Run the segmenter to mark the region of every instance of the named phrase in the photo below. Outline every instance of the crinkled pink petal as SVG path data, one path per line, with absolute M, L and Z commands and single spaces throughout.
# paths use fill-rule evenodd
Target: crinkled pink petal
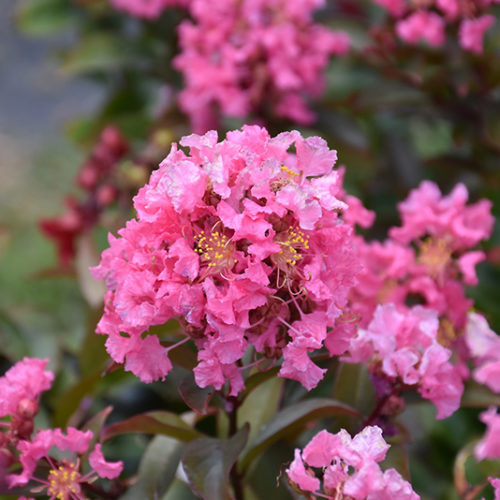
M 89 462 L 91 466 L 100 477 L 109 479 L 113 479 L 119 476 L 123 469 L 123 461 L 114 462 L 110 462 L 106 461 L 102 453 L 101 448 L 101 444 L 97 443 L 93 451 L 89 455 Z
M 306 350 L 293 344 L 289 343 L 283 351 L 284 360 L 278 375 L 281 377 L 299 381 L 307 390 L 313 389 L 323 377 L 327 369 L 322 369 L 313 363 L 309 357 Z
M 475 455 L 478 460 L 491 459 L 500 459 L 500 416 L 497 412 L 497 408 L 491 406 L 488 410 L 480 414 L 480 420 L 486 424 L 487 428 L 484 436 L 474 449 Z
M 305 468 L 299 449 L 295 449 L 294 459 L 286 471 L 291 481 L 298 485 L 301 490 L 313 492 L 319 490 L 320 482 L 317 478 L 310 475 Z
M 495 23 L 495 17 L 489 14 L 485 14 L 477 18 L 471 19 L 464 19 L 460 26 L 459 37 L 459 41 L 462 48 L 477 54 L 481 54 L 483 51 L 483 40 L 485 32 Z

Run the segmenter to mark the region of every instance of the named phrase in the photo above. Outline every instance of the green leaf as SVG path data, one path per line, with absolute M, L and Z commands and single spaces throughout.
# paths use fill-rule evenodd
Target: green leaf
M 179 463 L 184 445 L 176 440 L 169 437 L 158 435 L 149 444 L 141 460 L 138 475 L 138 480 L 119 500 L 126 500 L 147 499 L 153 500 L 162 497 L 167 491 L 174 480 L 176 471 Z
M 197 413 L 202 414 L 207 414 L 208 410 L 208 404 L 215 391 L 211 386 L 204 388 L 200 388 L 195 382 L 193 375 L 190 373 L 184 377 L 179 385 L 179 393 L 186 404 L 188 406 Z
M 246 380 L 245 384 L 245 388 L 240 395 L 240 399 L 243 400 L 252 392 L 254 388 L 264 383 L 271 378 L 275 377 L 281 368 L 280 366 L 276 366 L 265 371 L 259 372 L 252 375 Z
M 96 33 L 88 35 L 62 57 L 61 66 L 62 71 L 67 74 L 72 74 L 85 73 L 99 71 L 108 71 L 123 66 L 130 57 L 130 49 L 124 46 L 124 41 L 108 34 Z
M 93 392 L 102 376 L 102 370 L 99 370 L 81 379 L 58 396 L 54 410 L 53 425 L 55 427 L 66 427 L 71 416 L 77 411 L 81 401 L 87 395 Z
M 22 3 L 17 13 L 17 22 L 19 27 L 25 34 L 37 36 L 42 35 L 48 35 L 69 27 L 74 23 L 76 16 L 72 10 L 72 2 L 68 0 L 32 0 L 26 3 Z
M 248 422 L 250 426 L 249 442 L 253 441 L 260 429 L 277 411 L 279 402 L 279 396 L 285 380 L 277 377 L 273 377 L 256 387 L 248 396 L 238 410 L 238 428 L 242 427 L 243 423 Z
M 163 496 L 162 500 L 197 500 L 197 497 L 193 494 L 191 490 L 187 484 L 177 479 L 175 479 L 172 484 L 165 496 Z
M 361 417 L 361 415 L 353 408 L 336 400 L 327 398 L 312 398 L 300 402 L 287 407 L 275 415 L 261 430 L 250 446 L 248 450 L 242 459 L 241 464 L 242 469 L 246 469 L 256 457 L 263 453 L 269 446 L 283 437 L 298 430 L 308 422 L 320 418 L 330 416 L 344 416 Z
M 332 394 L 333 398 L 351 406 L 363 413 L 368 413 L 374 405 L 374 389 L 369 377 L 369 372 L 363 364 L 341 363 L 336 374 L 334 386 Z
M 408 451 L 404 444 L 398 443 L 391 443 L 391 446 L 388 451 L 385 459 L 383 463 L 383 468 L 386 469 L 393 468 L 397 470 L 402 476 L 402 477 L 408 481 L 410 481 L 410 475 L 409 464 Z
M 201 437 L 204 435 L 192 428 L 177 415 L 173 413 L 165 411 L 155 411 L 142 414 L 136 415 L 124 421 L 109 426 L 104 429 L 102 435 L 103 441 L 107 441 L 113 437 L 124 434 L 133 433 L 158 434 L 169 436 L 181 441 L 187 442 Z
M 500 394 L 496 394 L 486 387 L 472 380 L 467 382 L 464 393 L 462 397 L 461 404 L 462 407 L 487 408 L 490 406 L 500 406 Z
M 84 431 L 88 430 L 92 431 L 94 436 L 89 449 L 93 448 L 94 444 L 99 441 L 100 436 L 103 427 L 106 421 L 113 409 L 110 405 L 99 412 L 90 419 L 83 427 Z
M 187 444 L 182 459 L 183 467 L 193 492 L 205 500 L 228 500 L 232 498 L 229 487 L 229 475 L 231 470 L 247 441 L 250 428 L 246 425 L 229 439 L 201 438 Z

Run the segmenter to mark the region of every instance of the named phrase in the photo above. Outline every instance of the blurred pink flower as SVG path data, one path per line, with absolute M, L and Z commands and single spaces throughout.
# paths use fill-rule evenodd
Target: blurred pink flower
M 478 382 L 487 386 L 495 393 L 500 393 L 500 337 L 493 331 L 492 331 L 484 317 L 474 312 L 469 312 L 467 324 L 465 332 L 465 339 L 476 368 L 473 374 L 473 378 Z
M 292 484 L 301 490 L 315 493 L 322 498 L 335 499 L 340 495 L 355 499 L 382 500 L 416 500 L 420 498 L 412 489 L 410 484 L 403 479 L 395 469 L 388 469 L 383 473 L 378 464 L 384 459 L 389 446 L 382 437 L 382 430 L 376 426 L 368 426 L 352 438 L 346 430 L 342 429 L 336 434 L 332 434 L 324 430 L 320 431 L 306 446 L 301 454 L 299 449 L 295 449 L 295 458 L 286 471 Z M 321 484 L 312 467 L 321 469 L 323 473 L 323 492 L 319 492 Z
M 4 376 L 0 377 L 0 417 L 18 414 L 27 401 L 36 401 L 42 392 L 50 388 L 55 375 L 50 371 L 46 371 L 45 368 L 49 360 L 44 359 L 26 358 L 16 364 L 6 372 Z
M 193 0 L 191 4 L 192 21 L 184 21 L 179 28 L 179 37 L 181 52 L 174 60 L 175 67 L 183 73 L 185 86 L 179 96 L 180 107 L 189 115 L 193 130 L 201 133 L 210 128 L 217 128 L 218 114 L 242 118 L 252 113 L 261 118 L 268 104 L 275 114 L 300 123 L 311 123 L 315 116 L 307 105 L 307 98 L 319 95 L 324 87 L 324 72 L 330 56 L 334 54 L 345 54 L 349 49 L 349 38 L 346 33 L 332 30 L 313 21 L 312 12 L 325 4 L 324 0 L 297 0 L 293 2 L 282 0 L 221 0 L 215 5 L 204 0 Z
M 478 460 L 491 459 L 500 459 L 500 415 L 497 414 L 497 408 L 491 406 L 488 410 L 480 414 L 480 419 L 487 427 L 485 435 L 475 447 L 475 455 Z
M 384 8 L 396 19 L 395 30 L 399 38 L 410 44 L 415 44 L 422 40 L 426 41 L 430 45 L 436 47 L 442 46 L 445 42 L 447 25 L 458 25 L 458 42 L 463 49 L 478 54 L 482 53 L 484 33 L 494 24 L 495 18 L 486 11 L 492 3 L 499 3 L 499 0 L 479 0 L 472 2 L 468 2 L 457 0 L 427 0 L 423 1 L 403 0 L 372 0 L 377 4 Z
M 419 10 L 411 14 L 407 17 L 401 20 L 396 23 L 396 31 L 401 39 L 409 43 L 415 44 L 422 40 L 426 41 L 430 45 L 437 47 L 443 45 L 445 38 L 445 24 L 443 18 L 436 13 L 423 10 Z
M 483 53 L 483 42 L 484 34 L 495 22 L 495 17 L 492 15 L 486 14 L 473 19 L 466 19 L 462 21 L 459 33 L 459 42 L 463 49 L 479 54 Z

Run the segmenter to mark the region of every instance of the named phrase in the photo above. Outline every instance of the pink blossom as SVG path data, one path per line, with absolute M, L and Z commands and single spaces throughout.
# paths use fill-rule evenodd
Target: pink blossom
M 89 456 L 91 471 L 84 475 L 80 472 L 80 461 L 79 457 L 88 451 L 90 442 L 94 434 L 89 430 L 85 432 L 69 427 L 66 435 L 59 429 L 39 431 L 31 441 L 19 441 L 18 446 L 22 468 L 21 474 L 11 474 L 6 477 L 10 487 L 21 486 L 32 480 L 42 483 L 51 499 L 59 499 L 66 500 L 82 494 L 81 488 L 83 483 L 95 481 L 97 476 L 112 479 L 117 477 L 121 472 L 123 466 L 121 462 L 112 463 L 105 460 L 102 454 L 100 444 L 97 444 Z M 37 466 L 42 459 L 48 463 L 50 467 L 47 479 L 34 476 Z M 49 454 L 53 447 L 69 453 L 69 457 L 58 460 Z
M 359 271 L 354 243 L 353 222 L 346 221 L 343 214 L 349 210 L 342 184 L 343 172 L 333 169 L 337 156 L 320 137 L 303 138 L 296 130 L 271 138 L 264 128 L 246 125 L 241 131 L 232 131 L 219 143 L 215 131 L 183 138 L 180 143 L 189 150 L 189 154 L 173 145 L 171 152 L 134 199 L 138 219 L 129 221 L 116 238 L 110 235 L 110 248 L 104 251 L 100 265 L 93 270 L 94 277 L 106 280 L 105 312 L 98 325 L 97 332 L 108 336 L 106 347 L 112 358 L 146 382 L 163 378 L 172 368 L 166 352 L 176 347 L 163 348 L 157 335 L 144 335 L 152 325 L 162 324 L 172 318 L 180 318 L 186 334 L 179 342 L 192 339 L 198 350 L 198 366 L 194 369 L 196 382 L 202 387 L 212 385 L 219 390 L 228 382 L 230 394 L 237 394 L 243 387 L 242 371 L 238 366 L 250 343 L 261 358 L 283 359 L 280 375 L 297 380 L 309 389 L 317 385 L 325 372 L 311 361 L 310 355 L 324 346 L 327 338 L 330 352 L 339 354 L 344 352 L 354 331 L 335 327 L 349 317 L 348 298 Z M 288 152 L 293 145 L 295 153 Z
M 473 376 L 476 381 L 489 387 L 493 392 L 500 393 L 500 338 L 496 333 L 492 331 L 484 317 L 474 312 L 469 312 L 467 324 L 465 332 L 465 339 L 471 355 L 476 366 Z
M 480 55 L 483 51 L 483 43 L 484 33 L 495 23 L 495 18 L 492 14 L 488 13 L 488 9 L 492 3 L 498 3 L 498 0 L 481 0 L 470 3 L 458 0 L 427 0 L 423 1 L 403 0 L 373 0 L 374 3 L 384 8 L 396 19 L 395 28 L 396 34 L 407 43 L 415 44 L 422 40 L 435 47 L 443 46 L 446 36 L 445 29 L 448 25 L 458 27 L 458 42 L 463 49 Z
M 320 484 L 319 479 L 315 477 L 310 475 L 307 471 L 304 465 L 299 449 L 295 449 L 295 457 L 289 468 L 286 471 L 290 479 L 293 483 L 297 484 L 300 489 L 304 491 L 309 491 L 313 492 L 319 490 Z
M 497 414 L 497 408 L 491 407 L 488 410 L 480 414 L 480 420 L 487 425 L 487 429 L 485 435 L 475 447 L 475 455 L 478 460 L 491 459 L 500 459 L 500 415 Z
M 409 298 L 417 298 L 421 304 L 438 312 L 440 316 L 451 322 L 454 329 L 459 330 L 465 326 L 467 312 L 474 303 L 465 296 L 465 285 L 477 284 L 475 266 L 485 258 L 484 252 L 471 249 L 491 234 L 494 220 L 491 214 L 491 202 L 484 200 L 467 205 L 468 194 L 465 186 L 458 184 L 448 196 L 443 196 L 435 183 L 426 181 L 410 193 L 407 199 L 399 204 L 402 222 L 401 227 L 392 227 L 389 232 L 390 238 L 382 243 L 376 242 L 368 243 L 359 238 L 357 244 L 364 269 L 359 277 L 359 284 L 351 293 L 353 309 L 361 315 L 361 323 L 364 327 L 371 320 L 373 312 L 379 303 L 393 303 L 400 308 L 405 308 Z
M 488 480 L 493 488 L 494 488 L 494 500 L 500 500 L 500 478 L 488 477 Z
M 460 25 L 459 40 L 461 47 L 466 50 L 479 54 L 483 53 L 483 42 L 484 34 L 495 22 L 495 17 L 492 15 L 486 14 L 473 19 L 464 19 Z
M 49 360 L 47 359 L 26 358 L 26 356 L 23 360 L 17 363 L 5 373 L 3 377 L 0 377 L 0 417 L 17 414 L 19 410 L 19 404 L 24 400 L 36 400 L 43 391 L 50 389 L 54 376 L 52 372 L 44 370 Z
M 431 45 L 436 47 L 442 45 L 445 40 L 445 24 L 441 16 L 433 12 L 423 10 L 419 10 L 404 19 L 397 22 L 396 27 L 396 31 L 399 37 L 406 42 L 414 44 L 419 42 L 420 40 L 424 40 Z
M 333 31 L 312 21 L 312 11 L 323 5 L 325 1 L 298 0 L 292 3 L 281 0 L 220 0 L 216 7 L 201 0 L 191 0 L 192 21 L 184 21 L 179 28 L 179 37 L 181 52 L 174 60 L 174 65 L 184 74 L 185 86 L 179 96 L 180 106 L 190 117 L 193 130 L 200 132 L 216 127 L 218 114 L 241 117 L 252 113 L 260 115 L 268 103 L 276 114 L 301 123 L 309 123 L 315 118 L 308 106 L 305 97 L 314 97 L 322 92 L 324 85 L 323 73 L 331 55 L 346 53 L 349 49 L 349 39 L 346 33 Z
M 412 489 L 410 484 L 403 479 L 395 469 L 388 469 L 383 473 L 378 463 L 384 459 L 389 446 L 382 437 L 382 430 L 376 426 L 368 426 L 352 438 L 343 428 L 336 435 L 322 430 L 307 444 L 302 454 L 299 449 L 295 449 L 295 459 L 286 471 L 290 481 L 293 485 L 303 491 L 313 492 L 322 497 L 330 499 L 336 498 L 340 495 L 355 499 L 397 500 L 401 499 L 416 500 L 420 498 Z M 321 469 L 323 476 L 323 492 L 318 491 L 320 487 L 320 481 L 311 467 Z
M 360 362 L 372 360 L 372 370 L 379 370 L 391 383 L 400 383 L 407 388 L 415 387 L 423 397 L 432 401 L 437 406 L 437 419 L 446 418 L 458 408 L 463 390 L 463 384 L 460 369 L 449 362 L 451 351 L 443 347 L 437 340 L 439 324 L 436 312 L 419 306 L 409 309 L 397 309 L 392 303 L 377 307 L 372 320 L 366 329 L 360 329 L 357 335 L 352 341 L 344 360 L 350 362 Z

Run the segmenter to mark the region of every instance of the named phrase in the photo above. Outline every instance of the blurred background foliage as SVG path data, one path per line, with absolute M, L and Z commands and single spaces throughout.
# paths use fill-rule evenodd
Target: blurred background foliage
M 189 372 L 179 365 L 164 383 L 142 384 L 133 376 L 111 366 L 101 337 L 93 333 L 101 311 L 101 288 L 88 279 L 87 267 L 96 264 L 99 252 L 106 246 L 106 232 L 118 228 L 132 215 L 130 198 L 168 151 L 171 142 L 190 132 L 188 122 L 176 106 L 175 95 L 183 79 L 170 65 L 177 49 L 176 27 L 187 14 L 172 7 L 155 21 L 143 21 L 114 10 L 106 0 L 30 0 L 17 3 L 3 19 L 0 88 L 0 163 L 2 174 L 0 193 L 0 371 L 24 356 L 49 357 L 57 378 L 38 418 L 54 426 L 79 425 L 111 404 L 110 424 L 140 413 L 164 408 L 180 415 L 189 410 L 177 388 Z M 306 135 L 322 135 L 339 154 L 339 162 L 346 166 L 346 188 L 377 214 L 376 223 L 366 236 L 382 239 L 390 226 L 398 223 L 396 206 L 422 179 L 434 179 L 446 194 L 457 182 L 465 182 L 474 201 L 485 196 L 493 202 L 493 215 L 500 215 L 500 22 L 490 30 L 484 55 L 470 55 L 450 45 L 441 50 L 399 45 L 391 52 L 385 50 L 383 37 L 370 39 L 367 28 L 380 18 L 380 11 L 369 2 L 332 1 L 317 17 L 322 23 L 349 31 L 355 47 L 349 56 L 330 61 L 325 94 L 313 104 L 318 117 L 314 126 L 300 129 Z M 401 420 L 413 442 L 394 442 L 386 465 L 395 465 L 401 473 L 408 468 L 408 450 L 412 457 L 409 467 L 413 484 L 423 499 L 458 499 L 453 482 L 454 459 L 463 447 L 481 435 L 484 428 L 477 420 L 478 410 L 499 402 L 487 391 L 473 386 L 466 392 L 464 407 L 445 421 L 436 422 L 431 405 L 410 400 Z M 108 206 L 95 225 L 79 239 L 72 266 L 60 266 L 57 249 L 39 230 L 38 220 L 61 215 L 65 196 L 85 197 L 75 181 L 105 126 L 117 126 L 128 144 L 128 154 L 118 162 L 113 180 L 128 192 L 130 201 Z M 126 434 L 108 443 L 108 458 L 125 460 L 127 475 L 138 474 L 140 480 L 124 498 L 151 498 L 152 488 L 164 493 L 163 500 L 195 498 L 188 488 L 174 474 L 180 455 L 178 442 L 168 437 Z M 304 427 L 290 428 L 252 465 L 250 485 L 255 499 L 265 498 L 271 493 L 276 500 L 298 497 L 281 480 L 282 488 L 274 487 L 296 445 L 304 445 L 321 423 L 336 432 L 344 417 L 326 418 Z M 500 231 L 498 223 L 490 241 L 484 245 L 489 259 L 478 266 L 480 285 L 469 292 L 496 332 L 500 329 Z M 368 415 L 373 394 L 361 368 L 326 361 L 336 376 L 316 389 L 309 397 L 334 397 Z M 251 433 L 272 416 L 280 401 L 289 404 L 304 401 L 305 391 L 296 384 L 270 379 L 256 390 L 245 414 L 252 424 Z M 210 414 L 199 417 L 196 427 L 211 435 L 228 423 Z M 466 473 L 471 482 L 483 480 L 492 464 L 466 462 Z M 292 123 L 265 116 L 271 134 L 297 127 Z M 244 120 L 225 119 L 221 130 L 240 127 Z M 54 107 L 66 102 L 66 107 L 54 116 Z M 165 325 L 166 336 L 175 325 Z M 25 57 L 32 60 L 27 72 Z M 37 82 L 29 89 L 27 81 Z

